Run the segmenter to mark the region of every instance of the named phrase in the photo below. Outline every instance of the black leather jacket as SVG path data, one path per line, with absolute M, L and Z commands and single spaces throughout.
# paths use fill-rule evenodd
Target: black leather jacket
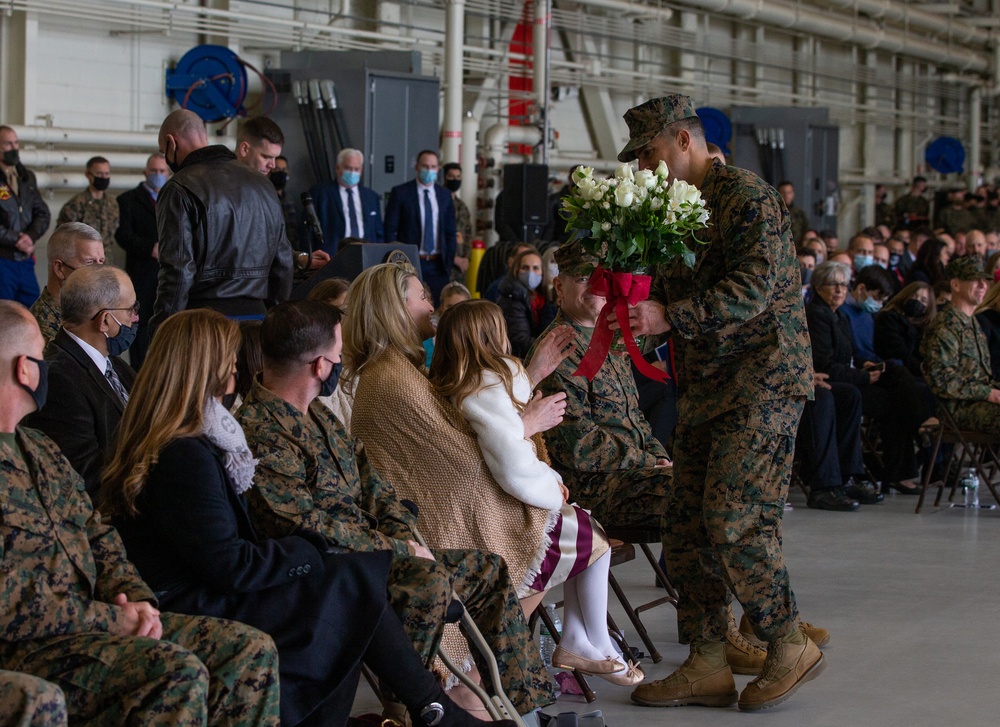
M 26 233 L 34 242 L 43 235 L 49 226 L 51 215 L 48 207 L 39 193 L 34 173 L 19 163 L 16 167 L 19 180 L 19 194 L 15 195 L 8 186 L 2 172 L 0 172 L 0 258 L 22 261 L 29 257 L 14 246 L 22 233 Z
M 152 330 L 169 315 L 189 308 L 210 307 L 229 315 L 263 314 L 266 306 L 288 299 L 292 284 L 292 252 L 286 236 L 283 215 L 275 190 L 268 178 L 240 163 L 225 146 L 213 145 L 191 152 L 185 159 L 180 169 L 159 192 L 156 207 L 160 268 L 154 314 L 150 322 Z

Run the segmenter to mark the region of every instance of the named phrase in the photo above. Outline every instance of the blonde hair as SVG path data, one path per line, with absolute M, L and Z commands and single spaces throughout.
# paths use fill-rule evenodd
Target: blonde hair
M 518 401 L 513 394 L 513 375 L 510 364 L 515 364 L 515 371 L 523 370 L 520 362 L 511 355 L 506 326 L 501 308 L 490 300 L 474 299 L 449 308 L 440 320 L 435 338 L 435 346 L 428 379 L 442 397 L 452 399 L 457 407 L 463 400 L 483 387 L 483 372 L 490 371 L 498 375 L 508 395 L 518 409 L 522 411 L 525 403 Z
M 978 306 L 975 312 L 978 313 L 988 310 L 996 310 L 1000 309 L 1000 283 L 993 283 L 991 284 L 984 297 L 982 303 Z
M 408 281 L 416 276 L 412 267 L 386 262 L 364 270 L 351 284 L 346 304 L 351 313 L 344 321 L 342 330 L 344 343 L 343 350 L 347 380 L 353 381 L 367 363 L 376 360 L 390 349 L 395 349 L 419 369 L 423 367 L 426 356 L 418 330 L 406 307 L 406 292 Z
M 218 312 L 207 309 L 194 309 L 175 314 L 165 320 L 154 336 L 146 360 L 137 377 L 121 422 L 111 461 L 104 473 L 100 498 L 102 512 L 110 517 L 137 515 L 136 501 L 163 448 L 174 439 L 200 435 L 204 428 L 203 413 L 207 399 L 224 394 L 231 377 L 241 339 L 238 325 Z

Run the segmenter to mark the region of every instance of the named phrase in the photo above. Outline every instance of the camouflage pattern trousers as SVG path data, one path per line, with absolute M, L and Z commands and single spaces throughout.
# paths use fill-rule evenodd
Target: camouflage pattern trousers
M 67 713 L 65 699 L 59 687 L 42 679 L 25 674 L 6 671 L 0 671 L 0 727 L 65 727 L 67 723 Z
M 395 556 L 390 572 L 388 591 L 392 608 L 399 617 L 418 654 L 430 666 L 440 644 L 446 611 L 452 599 L 453 588 L 489 645 L 497 661 L 503 689 L 521 714 L 553 702 L 553 688 L 534 644 L 504 561 L 500 555 L 473 550 L 455 549 L 431 549 L 435 562 L 413 556 Z M 488 669 L 474 648 L 471 653 L 484 680 L 488 680 Z
M 572 484 L 567 484 L 570 490 L 570 500 L 591 512 L 592 516 L 606 528 L 661 528 L 663 516 L 669 507 L 673 476 L 671 468 L 638 468 L 611 472 L 591 473 L 574 472 Z
M 667 572 L 680 595 L 678 607 L 679 636 L 682 643 L 723 642 L 729 627 L 729 591 L 740 601 L 758 637 L 767 642 L 775 641 L 798 626 L 798 613 L 781 551 L 781 522 L 790 479 L 796 431 L 805 400 L 781 399 L 742 406 L 693 427 L 680 423 L 674 437 L 674 494 L 664 522 L 663 541 Z
M 1000 435 L 1000 406 L 988 401 L 962 401 L 948 400 L 947 406 L 954 419 L 957 426 L 962 429 L 987 434 Z
M 227 725 L 238 726 L 279 725 L 279 694 L 277 649 L 269 636 L 242 624 L 213 618 L 162 613 L 163 636 L 160 640 L 92 632 L 58 636 L 23 642 L 7 642 L 0 646 L 0 667 L 24 672 L 56 684 L 63 692 L 70 721 L 75 725 L 108 725 L 127 724 L 184 726 Z

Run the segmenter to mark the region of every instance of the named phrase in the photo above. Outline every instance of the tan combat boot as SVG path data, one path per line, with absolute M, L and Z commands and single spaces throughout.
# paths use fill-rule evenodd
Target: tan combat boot
M 711 707 L 729 707 L 739 699 L 732 673 L 727 663 L 724 644 L 720 642 L 703 642 L 691 645 L 689 657 L 682 666 L 666 678 L 638 686 L 631 695 L 632 702 L 643 706 L 666 707 L 689 705 L 699 705 Z
M 821 648 L 827 645 L 830 641 L 830 635 L 828 630 L 814 625 L 807 622 L 800 622 L 800 626 L 806 634 L 817 646 Z M 743 613 L 739 626 L 739 631 L 752 643 L 757 644 L 766 649 L 766 644 L 756 638 L 745 613 Z
M 826 665 L 822 652 L 806 635 L 801 629 L 796 629 L 779 640 L 770 644 L 762 674 L 747 685 L 739 697 L 739 709 L 746 711 L 751 711 L 769 708 L 785 701 L 804 683 L 812 680 L 822 672 Z
M 725 653 L 727 662 L 734 674 L 747 675 L 760 675 L 767 655 L 766 649 L 762 648 L 734 628 L 727 633 L 725 647 Z

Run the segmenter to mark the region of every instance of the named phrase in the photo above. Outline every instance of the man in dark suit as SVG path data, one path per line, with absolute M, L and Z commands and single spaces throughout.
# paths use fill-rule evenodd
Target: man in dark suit
M 125 271 L 109 266 L 82 267 L 70 275 L 61 291 L 63 327 L 45 350 L 45 358 L 49 365 L 49 386 L 46 404 L 26 420 L 27 425 L 41 430 L 54 440 L 73 467 L 83 478 L 91 497 L 95 495 L 100 482 L 100 473 L 114 440 L 114 434 L 124 410 L 136 373 L 119 357 L 134 338 L 138 318 L 135 291 Z
M 387 240 L 417 245 L 420 251 L 422 279 L 430 288 L 437 304 L 442 289 L 448 282 L 457 247 L 455 210 L 450 194 L 445 188 L 435 184 L 438 174 L 439 159 L 436 152 L 427 149 L 418 155 L 416 165 L 417 178 L 392 189 L 386 208 L 385 231 Z
M 148 158 L 145 170 L 145 181 L 133 189 L 125 192 L 118 197 L 120 221 L 115 237 L 118 245 L 126 251 L 125 270 L 131 280 L 136 292 L 136 299 L 142 310 L 151 313 L 155 301 L 159 268 L 158 255 L 158 235 L 156 221 L 156 200 L 160 190 L 169 178 L 170 174 L 163 154 L 156 152 Z M 138 370 L 144 360 L 150 339 L 145 318 L 139 321 L 135 342 L 130 349 L 130 361 L 133 368 Z
M 323 232 L 324 240 L 323 249 L 332 256 L 336 254 L 341 240 L 346 237 L 358 238 L 373 242 L 385 242 L 385 237 L 379 196 L 374 190 L 360 185 L 363 163 L 363 154 L 357 149 L 345 148 L 337 155 L 336 181 L 315 185 L 310 191 Z

